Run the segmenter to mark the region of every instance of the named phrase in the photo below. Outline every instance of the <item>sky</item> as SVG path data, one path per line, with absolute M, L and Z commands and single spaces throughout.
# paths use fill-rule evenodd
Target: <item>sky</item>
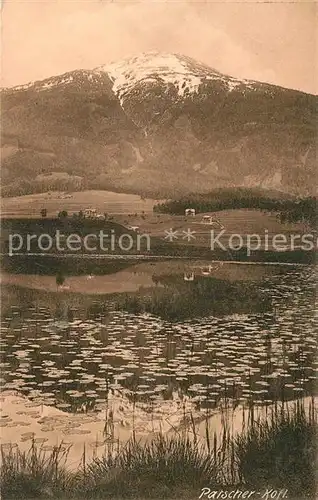
M 269 2 L 248 0 L 244 1 L 191 0 L 43 0 L 39 1 L 21 0 L 2 0 L 2 86 L 13 86 L 53 76 L 75 69 L 89 69 L 123 58 L 154 50 L 188 55 L 222 72 L 237 77 L 263 81 L 312 93 L 318 93 L 317 63 L 318 55 L 318 27 L 317 3 L 298 0 L 291 2 L 286 0 Z

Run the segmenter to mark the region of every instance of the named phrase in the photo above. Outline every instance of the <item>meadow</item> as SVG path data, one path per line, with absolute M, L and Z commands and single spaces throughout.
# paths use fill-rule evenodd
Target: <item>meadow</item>
M 71 193 L 67 193 L 56 191 L 5 198 L 2 199 L 2 217 L 40 217 L 40 212 L 42 208 L 47 208 L 47 217 L 56 217 L 59 211 L 65 210 L 70 213 L 77 212 L 86 208 L 95 208 L 100 214 L 109 213 L 119 213 L 152 212 L 153 207 L 157 200 L 143 199 L 138 195 L 96 190 L 90 190 Z
M 283 219 L 275 212 L 265 211 L 260 208 L 228 207 L 223 205 L 221 210 L 216 206 L 204 208 L 213 208 L 218 211 L 200 212 L 193 216 L 184 216 L 185 201 L 182 202 L 176 213 L 161 213 L 157 207 L 170 207 L 172 201 L 165 204 L 157 200 L 146 199 L 137 195 L 100 191 L 86 191 L 69 194 L 57 192 L 28 195 L 14 198 L 4 198 L 2 204 L 3 228 L 12 227 L 13 232 L 38 232 L 49 226 L 45 232 L 51 233 L 53 229 L 60 226 L 67 231 L 71 229 L 80 235 L 87 230 L 95 233 L 101 229 L 105 231 L 111 227 L 115 228 L 116 237 L 123 232 L 129 233 L 135 242 L 130 252 L 121 252 L 117 247 L 115 252 L 106 251 L 106 254 L 137 254 L 141 257 L 155 256 L 204 259 L 275 262 L 292 262 L 313 263 L 316 258 L 315 249 L 308 251 L 297 247 L 289 249 L 291 238 L 296 234 L 298 239 L 309 233 L 312 241 L 316 241 L 312 228 L 306 219 Z M 257 235 L 260 239 L 260 247 L 249 255 L 246 246 L 247 235 Z M 234 252 L 228 250 L 230 236 L 239 234 L 242 238 L 243 248 Z M 78 214 L 87 208 L 95 208 L 102 219 L 79 219 Z M 287 243 L 285 251 L 279 251 L 271 246 L 275 235 L 282 235 Z M 220 223 L 204 224 L 203 217 L 207 213 Z M 217 243 L 211 248 L 212 231 L 226 251 Z M 20 268 L 30 266 L 21 255 L 22 262 L 17 262 Z M 82 260 L 99 252 L 94 251 L 81 255 Z M 136 251 L 138 234 L 141 238 L 142 248 Z M 5 267 L 11 267 L 11 259 L 6 259 L 4 254 Z M 47 211 L 47 216 L 41 219 L 41 211 L 44 207 Z M 6 255 L 8 244 L 6 240 L 2 250 Z M 61 218 L 57 217 L 62 211 L 68 216 Z M 265 249 L 265 237 L 269 242 L 269 247 Z M 6 238 L 7 230 L 2 233 L 2 240 Z M 171 230 L 175 236 L 170 239 Z
M 227 233 L 251 234 L 255 233 L 262 234 L 265 229 L 270 233 L 306 232 L 308 228 L 307 222 L 286 220 L 283 224 L 275 214 L 267 213 L 256 207 L 231 207 L 224 206 L 220 212 L 218 208 L 205 206 L 206 210 L 202 210 L 194 217 L 184 215 L 185 202 L 180 202 L 181 209 L 173 213 L 167 213 L 154 210 L 156 206 L 170 207 L 169 202 L 166 206 L 163 200 L 146 199 L 137 195 L 102 191 L 91 191 L 76 192 L 70 195 L 58 192 L 35 194 L 2 199 L 2 218 L 39 218 L 41 209 L 46 207 L 48 219 L 56 217 L 61 210 L 67 211 L 70 217 L 74 214 L 86 208 L 96 208 L 97 212 L 103 215 L 107 214 L 108 220 L 126 226 L 138 226 L 139 232 L 158 237 L 165 237 L 165 230 L 172 228 L 181 232 L 189 228 L 196 231 L 196 240 L 188 242 L 185 238 L 178 243 L 200 246 L 208 244 L 207 237 L 211 229 L 219 229 L 218 227 L 202 224 L 202 216 L 206 213 L 211 213 L 220 221 Z

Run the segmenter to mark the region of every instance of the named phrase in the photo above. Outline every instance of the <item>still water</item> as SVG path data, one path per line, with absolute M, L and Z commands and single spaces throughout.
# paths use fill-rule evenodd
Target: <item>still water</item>
M 315 292 L 317 277 L 316 268 L 303 266 L 295 267 L 256 266 L 224 264 L 221 271 L 198 263 L 174 264 L 162 262 L 154 265 L 142 264 L 104 276 L 85 275 L 65 277 L 57 283 L 56 276 L 48 276 L 6 275 L 2 289 L 2 390 L 13 390 L 33 401 L 71 413 L 98 412 L 113 390 L 121 393 L 134 404 L 155 409 L 173 399 L 189 401 L 197 411 L 218 407 L 221 400 L 229 399 L 239 403 L 247 401 L 259 404 L 269 404 L 275 400 L 296 398 L 313 394 L 317 369 L 315 358 L 317 343 L 317 317 L 315 313 Z

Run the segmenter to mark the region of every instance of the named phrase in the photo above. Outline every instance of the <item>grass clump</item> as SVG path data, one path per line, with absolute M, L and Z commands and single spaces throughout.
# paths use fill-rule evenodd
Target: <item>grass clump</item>
M 197 492 L 199 488 L 207 484 L 217 484 L 217 479 L 219 475 L 219 464 L 206 451 L 204 447 L 197 444 L 187 438 L 179 437 L 167 437 L 161 435 L 143 445 L 133 441 L 129 442 L 127 445 L 115 459 L 105 457 L 95 460 L 88 466 L 85 481 L 85 486 L 79 485 L 85 498 L 114 498 L 120 497 L 143 498 L 172 498 L 179 494 L 181 490 L 189 491 L 193 490 Z
M 315 470 L 317 435 L 317 422 L 313 407 L 306 412 L 303 405 L 297 404 L 296 410 L 291 412 L 288 407 L 276 408 L 265 419 L 250 420 L 237 437 L 225 432 L 228 422 L 224 422 L 223 437 L 218 444 L 215 435 L 206 437 L 206 443 L 201 442 L 198 436 L 187 431 L 169 436 L 161 435 L 142 444 L 132 440 L 115 454 L 110 451 L 100 458 L 87 462 L 83 453 L 81 468 L 70 472 L 66 467 L 67 450 L 62 447 L 54 448 L 49 457 L 37 450 L 33 442 L 30 452 L 21 452 L 18 448 L 2 450 L 1 476 L 2 486 L 2 499 L 26 500 L 45 499 L 79 500 L 116 499 L 183 499 L 188 500 L 198 498 L 202 488 L 208 487 L 214 490 L 249 489 L 261 492 L 269 488 L 276 490 L 288 489 L 288 500 L 315 499 Z
M 33 446 L 29 452 L 21 452 L 17 449 L 2 453 L 2 499 L 27 500 L 52 498 L 67 499 L 103 499 L 118 498 L 149 499 L 180 498 L 180 495 L 186 498 L 191 498 L 196 495 L 200 488 L 208 484 L 216 484 L 220 471 L 215 459 L 207 453 L 205 448 L 185 437 L 166 437 L 161 435 L 143 445 L 131 440 L 116 456 L 106 455 L 83 464 L 78 471 L 72 472 L 65 470 L 64 455 L 57 449 L 47 458 Z
M 67 449 L 64 449 L 62 444 L 53 448 L 52 452 L 48 455 L 36 447 L 33 441 L 31 448 L 27 451 L 22 451 L 15 447 L 7 447 L 1 446 L 1 498 L 18 500 L 18 499 L 53 498 L 61 498 L 68 489 L 71 483 L 72 474 L 65 468 L 65 464 L 67 457 Z
M 317 443 L 317 427 L 313 407 L 307 416 L 303 406 L 297 404 L 295 411 L 291 413 L 289 411 L 275 412 L 266 420 L 255 422 L 247 430 L 242 432 L 235 440 L 235 455 L 240 479 L 255 488 L 264 488 L 270 486 L 274 489 L 287 488 L 291 498 L 315 498 Z

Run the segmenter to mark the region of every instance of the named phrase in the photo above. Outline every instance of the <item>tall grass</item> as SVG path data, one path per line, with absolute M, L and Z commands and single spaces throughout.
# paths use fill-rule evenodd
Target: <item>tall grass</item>
M 294 411 L 273 411 L 266 420 L 254 422 L 235 439 L 235 456 L 239 478 L 247 484 L 261 488 L 265 488 L 269 485 L 273 488 L 286 488 L 297 498 L 313 498 L 315 489 L 317 449 L 317 424 L 313 405 L 306 414 L 303 404 L 296 404 Z
M 81 494 L 86 498 L 119 498 L 123 497 L 144 498 L 172 498 L 181 490 L 190 491 L 202 487 L 207 484 L 218 484 L 219 468 L 219 463 L 215 460 L 213 455 L 208 454 L 203 446 L 199 446 L 187 437 L 166 437 L 160 434 L 157 438 L 142 445 L 133 441 L 129 442 L 116 458 L 106 457 L 96 459 L 89 465 L 86 471 L 86 482 L 85 487 L 81 484 L 77 494 Z
M 161 434 L 157 438 L 142 445 L 135 441 L 131 441 L 115 456 L 106 453 L 102 458 L 96 458 L 89 462 L 82 460 L 82 465 L 78 471 L 72 472 L 66 470 L 63 454 L 55 449 L 47 459 L 33 445 L 29 452 L 21 452 L 16 448 L 6 452 L 2 451 L 1 476 L 2 477 L 2 499 L 27 500 L 50 498 L 76 499 L 141 498 L 178 498 L 191 491 L 191 496 L 207 484 L 222 485 L 217 481 L 220 474 L 220 464 L 219 453 L 209 454 L 203 446 L 193 442 L 187 437 L 165 437 Z
M 59 498 L 69 489 L 72 481 L 72 475 L 65 467 L 68 451 L 62 444 L 54 448 L 49 455 L 37 447 L 32 440 L 32 445 L 28 451 L 20 451 L 18 447 L 11 446 L 7 447 L 1 446 L 1 498 L 20 499 L 30 499 L 50 497 Z
M 303 404 L 298 404 L 292 412 L 287 406 L 277 407 L 270 411 L 266 419 L 254 418 L 254 409 L 250 409 L 241 433 L 235 437 L 231 431 L 231 419 L 225 419 L 218 438 L 215 431 L 210 433 L 208 417 L 206 421 L 206 435 L 199 438 L 193 418 L 187 431 L 157 437 L 142 444 L 133 439 L 114 454 L 106 450 L 103 457 L 87 461 L 84 453 L 81 467 L 76 471 L 69 471 L 66 467 L 67 450 L 55 448 L 48 458 L 32 444 L 30 452 L 22 452 L 17 448 L 2 450 L 1 476 L 2 480 L 2 498 L 31 500 L 39 498 L 84 499 L 88 500 L 117 498 L 148 499 L 182 498 L 187 499 L 198 498 L 202 487 L 207 486 L 216 490 L 236 487 L 260 491 L 269 487 L 275 489 L 288 488 L 288 499 L 315 498 L 315 472 L 317 421 L 313 406 L 306 411 Z
M 271 307 L 270 302 L 255 285 L 238 283 L 229 283 L 223 280 L 199 278 L 189 286 L 189 283 L 185 283 L 182 276 L 178 276 L 175 283 L 168 276 L 157 277 L 157 282 L 164 286 L 161 287 L 143 290 L 134 294 L 124 294 L 116 298 L 115 305 L 117 309 L 127 311 L 135 314 L 146 313 L 154 314 L 172 322 L 195 317 L 201 317 L 209 314 L 222 315 L 237 313 L 247 313 L 251 311 L 256 311 L 260 312 L 269 311 Z

